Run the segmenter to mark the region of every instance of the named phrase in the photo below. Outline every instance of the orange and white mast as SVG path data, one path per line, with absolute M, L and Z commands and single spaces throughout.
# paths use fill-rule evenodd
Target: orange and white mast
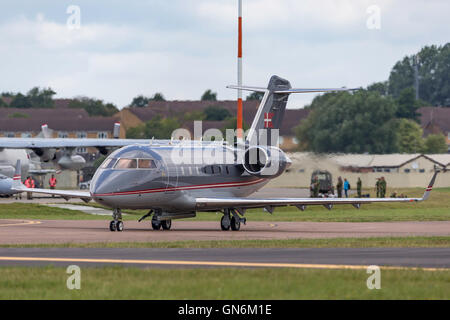
M 242 86 L 242 0 L 238 0 L 238 87 Z M 243 142 L 243 107 L 242 94 L 242 90 L 238 89 L 237 110 L 237 138 L 238 142 Z

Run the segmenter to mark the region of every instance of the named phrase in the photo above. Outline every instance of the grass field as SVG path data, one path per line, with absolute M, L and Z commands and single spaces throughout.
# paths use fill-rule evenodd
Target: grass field
M 293 207 L 287 207 L 277 208 L 274 214 L 269 214 L 261 209 L 248 210 L 246 214 L 248 221 L 306 221 L 329 222 L 368 222 L 391 221 L 450 221 L 450 187 L 433 190 L 429 200 L 421 203 L 374 204 L 368 204 L 358 210 L 349 205 L 336 206 L 330 211 L 320 206 L 310 206 L 303 212 Z M 0 205 L 0 219 L 77 219 L 110 220 L 108 216 L 96 216 L 76 211 L 57 208 L 51 208 L 43 205 L 18 203 Z M 221 214 L 199 212 L 195 219 L 203 221 L 220 221 Z M 144 210 L 124 210 L 130 215 L 124 216 L 124 220 L 136 220 L 147 212 Z M 397 190 L 406 194 L 410 197 L 421 197 L 423 189 L 416 188 L 412 189 Z M 91 206 L 102 207 L 91 202 Z
M 37 248 L 132 248 L 353 248 L 400 247 L 404 248 L 407 247 L 413 248 L 422 247 L 450 247 L 450 236 L 443 236 L 441 237 L 390 237 L 368 238 L 341 238 L 319 239 L 301 239 L 279 240 L 239 240 L 217 241 L 184 241 L 162 242 L 118 242 L 84 243 L 41 244 L 31 244 L 27 245 L 21 244 L 0 244 L 0 248 L 26 248 L 30 247 Z
M 450 271 L 394 270 L 381 270 L 381 289 L 369 290 L 366 285 L 367 278 L 371 275 L 364 270 L 279 269 L 142 269 L 117 267 L 81 268 L 81 290 L 68 290 L 66 286 L 68 275 L 65 268 L 53 267 L 6 267 L 1 269 L 0 286 L 0 299 L 450 299 Z

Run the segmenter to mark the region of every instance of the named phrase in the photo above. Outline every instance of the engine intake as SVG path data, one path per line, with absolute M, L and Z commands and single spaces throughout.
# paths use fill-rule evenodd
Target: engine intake
M 250 174 L 255 176 L 276 177 L 283 173 L 286 168 L 290 163 L 290 161 L 286 156 L 283 151 L 277 148 L 273 147 L 264 147 L 259 146 L 255 147 L 250 147 L 245 151 L 243 161 L 243 166 L 246 172 Z

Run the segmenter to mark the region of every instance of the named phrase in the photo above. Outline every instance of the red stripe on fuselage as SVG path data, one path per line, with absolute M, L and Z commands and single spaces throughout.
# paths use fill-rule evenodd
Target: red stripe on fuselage
M 247 186 L 257 184 L 266 180 L 261 178 L 256 180 L 243 182 L 233 182 L 210 184 L 196 185 L 175 187 L 161 188 L 143 190 L 135 191 L 130 191 L 118 192 L 102 194 L 90 194 L 94 197 L 106 196 L 125 195 L 162 192 L 171 191 L 175 191 L 192 190 L 210 188 L 221 188 L 232 187 Z

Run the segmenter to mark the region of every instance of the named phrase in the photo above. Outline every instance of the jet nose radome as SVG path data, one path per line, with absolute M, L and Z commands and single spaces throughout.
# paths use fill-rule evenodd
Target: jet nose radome
M 12 189 L 12 180 L 13 179 L 2 176 L 1 178 L 0 176 L 0 195 L 4 194 L 5 195 L 11 194 L 12 192 L 11 187 Z

